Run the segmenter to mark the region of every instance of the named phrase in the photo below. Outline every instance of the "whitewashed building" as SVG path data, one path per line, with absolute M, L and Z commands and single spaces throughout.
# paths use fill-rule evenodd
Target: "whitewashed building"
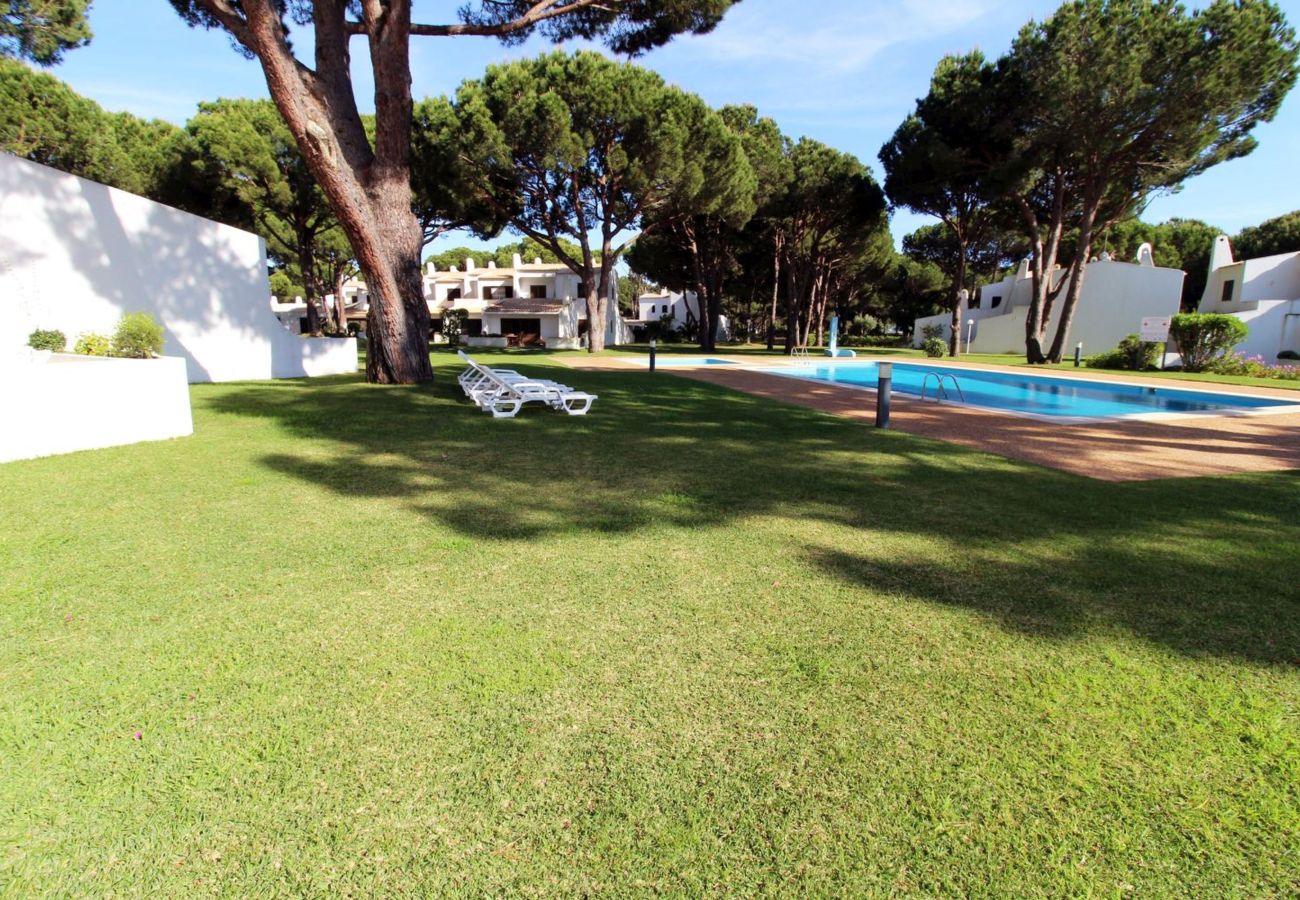
M 1205 291 L 1198 307 L 1198 312 L 1233 314 L 1248 326 L 1248 337 L 1235 349 L 1244 356 L 1261 356 L 1265 363 L 1274 364 L 1282 351 L 1300 352 L 1300 251 L 1235 262 L 1228 237 L 1220 234 L 1213 248 Z
M 641 295 L 638 299 L 638 316 L 634 324 L 644 326 L 661 323 L 665 315 L 671 315 L 673 327 L 678 330 L 687 327 L 696 328 L 701 316 L 701 305 L 695 292 L 688 291 L 683 293 L 672 292 L 650 293 Z M 731 327 L 727 316 L 719 316 L 718 340 L 726 341 L 731 339 Z
M 493 260 L 481 268 L 472 257 L 446 271 L 440 271 L 430 262 L 424 273 L 425 298 L 433 321 L 435 340 L 440 334 L 443 315 L 451 309 L 466 313 L 464 340 L 469 346 L 544 346 L 550 349 L 580 349 L 589 328 L 584 286 L 578 276 L 562 264 L 543 263 L 539 258 L 527 264 L 515 253 L 511 268 L 498 268 Z M 631 330 L 618 312 L 617 280 L 612 282 L 604 329 L 607 346 L 631 342 Z M 344 284 L 344 295 L 349 321 L 363 324 L 369 301 L 365 282 L 354 278 Z
M 1185 274 L 1182 270 L 1155 266 L 1150 244 L 1142 244 L 1134 262 L 1120 262 L 1104 256 L 1087 264 L 1082 288 L 1069 335 L 1069 348 L 1082 342 L 1085 355 L 1099 353 L 1116 347 L 1125 336 L 1139 332 L 1142 318 L 1172 316 L 1178 313 Z M 1034 293 L 1028 260 L 1023 260 L 1015 272 L 998 282 L 980 286 L 973 300 L 961 310 L 962 349 L 979 353 L 1022 353 L 1025 348 L 1026 319 Z M 926 325 L 940 325 L 944 340 L 949 340 L 951 316 L 948 312 L 915 320 L 912 343 L 920 347 Z M 1056 316 L 1063 298 L 1058 297 L 1046 327 L 1049 338 L 1055 334 Z M 1052 274 L 1054 285 L 1067 275 L 1067 270 L 1058 267 Z

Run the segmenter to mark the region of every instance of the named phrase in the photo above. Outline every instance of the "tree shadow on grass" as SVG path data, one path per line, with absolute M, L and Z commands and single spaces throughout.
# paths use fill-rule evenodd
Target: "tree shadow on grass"
M 918 437 L 890 432 L 688 379 L 637 372 L 581 372 L 544 365 L 530 370 L 601 395 L 591 415 L 573 418 L 535 407 L 513 420 L 492 420 L 461 397 L 450 366 L 440 366 L 438 384 L 416 388 L 374 388 L 353 377 L 212 387 L 196 395 L 198 412 L 270 419 L 304 444 L 301 452 L 267 454 L 259 461 L 270 469 L 347 496 L 392 498 L 420 516 L 478 541 L 544 540 L 564 534 L 626 534 L 664 526 L 708 528 L 759 515 L 816 520 L 863 531 L 864 548 L 807 547 L 810 561 L 846 584 L 984 613 L 1012 631 L 1062 638 L 1099 625 L 1111 624 L 1183 653 L 1293 664 L 1300 655 L 1300 608 L 1288 559 L 1300 558 L 1300 529 L 1294 516 L 1300 483 L 1294 474 L 1122 483 L 1097 482 Z M 871 544 L 873 533 L 917 535 L 935 559 L 889 559 Z

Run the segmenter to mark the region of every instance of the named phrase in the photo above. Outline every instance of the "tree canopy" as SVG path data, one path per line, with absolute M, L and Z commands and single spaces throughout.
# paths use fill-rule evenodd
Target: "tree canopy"
M 0 55 L 29 60 L 43 66 L 58 64 L 67 50 L 83 46 L 91 41 L 92 33 L 85 17 L 92 0 L 0 0 Z
M 1245 259 L 1300 251 L 1300 209 L 1241 230 L 1232 243 L 1236 259 Z
M 973 54 L 940 66 L 928 94 L 881 155 L 893 177 L 890 194 L 920 210 L 932 195 L 976 199 L 953 207 L 1017 210 L 1030 245 L 1035 289 L 1025 328 L 1029 360 L 1061 359 L 1095 242 L 1112 226 L 1133 216 L 1157 193 L 1177 190 L 1184 181 L 1223 161 L 1243 156 L 1255 148 L 1254 128 L 1272 118 L 1296 79 L 1297 41 L 1280 10 L 1268 0 L 1216 0 L 1193 12 L 1173 0 L 1070 0 L 1043 21 L 1026 24 L 1004 57 L 990 64 Z M 947 134 L 924 115 L 936 109 L 962 125 L 951 130 L 956 140 L 922 140 L 926 133 Z M 1069 261 L 1064 279 L 1049 278 L 1068 232 Z M 1039 347 L 1055 305 L 1056 333 L 1046 354 Z M 970 158 L 991 168 L 965 167 Z
M 712 183 L 713 201 L 685 209 L 669 203 L 651 219 L 658 228 L 639 238 L 628 261 L 634 270 L 675 291 L 694 291 L 699 301 L 699 321 L 687 323 L 696 327 L 701 348 L 709 352 L 715 348 L 728 282 L 739 269 L 739 252 L 745 241 L 744 229 L 760 207 L 768 203 L 789 177 L 784 155 L 785 141 L 774 120 L 759 117 L 753 106 L 733 106 L 720 109 L 720 121 L 740 142 L 727 147 L 730 154 L 743 153 L 744 165 L 737 159 L 715 166 L 718 178 Z
M 125 113 L 107 113 L 93 101 L 76 93 L 67 84 L 47 73 L 34 71 L 16 60 L 0 59 L 0 148 L 14 155 L 158 200 L 164 192 L 164 184 L 180 150 L 183 134 L 174 126 L 160 120 L 145 121 Z
M 593 52 L 557 53 L 489 68 L 482 80 L 464 82 L 455 97 L 460 136 L 461 183 L 499 210 L 512 229 L 546 246 L 586 284 L 591 350 L 601 349 L 613 267 L 636 230 L 663 227 L 665 218 L 719 209 L 740 191 L 747 164 L 738 139 L 699 98 L 666 84 L 659 75 L 629 63 L 618 63 Z M 578 245 L 579 253 L 570 252 L 565 240 Z

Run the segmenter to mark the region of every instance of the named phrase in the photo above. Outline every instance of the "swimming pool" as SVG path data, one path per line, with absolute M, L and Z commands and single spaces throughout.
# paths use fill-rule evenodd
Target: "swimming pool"
M 656 361 L 656 367 L 692 366 L 715 365 L 734 365 L 731 360 L 707 357 L 691 357 L 657 356 Z M 648 367 L 648 357 L 645 363 Z
M 1256 411 L 1297 406 L 1300 402 L 1283 399 L 1080 379 L 973 369 L 895 363 L 893 367 L 893 390 L 905 394 L 920 395 L 929 374 L 925 397 L 935 397 L 935 372 L 945 375 L 946 401 L 1028 415 L 1061 418 L 1101 419 L 1157 414 L 1224 413 Z M 828 362 L 761 370 L 773 374 L 862 388 L 876 388 L 878 379 L 877 362 Z M 950 375 L 955 377 L 961 391 L 955 390 Z

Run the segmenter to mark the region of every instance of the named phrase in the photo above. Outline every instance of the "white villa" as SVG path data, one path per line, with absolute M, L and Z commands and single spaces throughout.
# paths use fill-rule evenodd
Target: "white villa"
M 589 326 L 584 290 L 579 278 L 563 264 L 542 263 L 540 259 L 525 264 L 517 253 L 510 268 L 498 268 L 493 261 L 480 268 L 472 257 L 444 272 L 429 263 L 424 274 L 425 297 L 432 317 L 435 340 L 439 338 L 444 312 L 454 309 L 466 312 L 465 341 L 469 346 L 543 346 L 553 349 L 575 349 L 581 347 Z M 613 281 L 604 328 L 606 345 L 631 342 L 631 331 L 618 312 L 617 281 Z M 348 319 L 363 328 L 369 300 L 365 282 L 354 278 L 343 285 Z M 292 331 L 306 313 L 304 303 L 277 303 L 273 297 L 273 308 Z
M 663 316 L 671 314 L 674 328 L 681 328 L 687 325 L 689 321 L 698 322 L 701 316 L 701 305 L 695 292 L 688 291 L 684 293 L 668 292 L 643 294 L 638 299 L 638 313 L 636 321 L 632 324 L 643 326 L 661 322 Z M 729 321 L 726 316 L 720 316 L 717 338 L 721 341 L 731 340 L 731 330 Z
M 1106 255 L 1087 264 L 1084 282 L 1069 336 L 1069 349 L 1082 342 L 1085 355 L 1106 351 L 1118 345 L 1125 336 L 1139 332 L 1142 318 L 1173 316 L 1179 312 L 1182 288 L 1186 276 L 1182 270 L 1155 266 L 1150 244 L 1140 246 L 1135 263 L 1117 261 Z M 1034 290 L 1028 260 L 1022 260 L 1016 272 L 996 283 L 980 286 L 974 299 L 961 309 L 962 347 L 972 352 L 993 353 L 1020 352 L 1024 350 L 1026 319 Z M 920 347 L 924 327 L 933 324 L 942 327 L 945 341 L 950 333 L 950 312 L 915 320 L 913 344 Z M 1052 274 L 1054 286 L 1067 272 L 1059 266 Z M 1055 322 L 1048 322 L 1047 334 L 1054 334 Z
M 1274 364 L 1282 351 L 1300 352 L 1300 251 L 1234 262 L 1228 236 L 1219 235 L 1212 251 L 1206 288 L 1198 307 L 1200 313 L 1230 313 L 1245 322 L 1249 330 L 1247 338 L 1236 350 L 1243 355 L 1262 357 L 1265 363 Z

